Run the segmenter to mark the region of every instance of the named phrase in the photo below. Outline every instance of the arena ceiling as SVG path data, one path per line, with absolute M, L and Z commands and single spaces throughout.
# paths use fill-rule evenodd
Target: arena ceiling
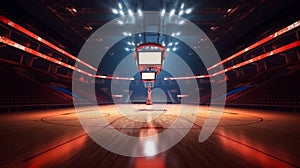
M 144 11 L 162 11 L 164 8 L 167 13 L 174 10 L 176 14 L 188 19 L 201 28 L 215 44 L 218 49 L 223 50 L 230 50 L 234 47 L 246 44 L 249 40 L 253 40 L 267 31 L 271 29 L 278 29 L 291 23 L 298 19 L 299 14 L 295 0 L 221 0 L 217 1 L 205 0 L 129 0 L 91 0 L 87 1 L 79 0 L 27 0 L 25 1 L 13 0 L 2 7 L 3 12 L 13 16 L 17 19 L 26 15 L 31 16 L 31 20 L 35 20 L 52 32 L 48 36 L 64 44 L 69 43 L 73 46 L 79 49 L 88 37 L 96 30 L 103 25 L 112 20 L 121 16 L 119 12 L 120 4 L 125 16 L 129 10 L 136 12 L 139 10 Z M 40 29 L 36 25 L 32 25 L 36 30 Z M 183 13 L 179 12 L 183 9 Z

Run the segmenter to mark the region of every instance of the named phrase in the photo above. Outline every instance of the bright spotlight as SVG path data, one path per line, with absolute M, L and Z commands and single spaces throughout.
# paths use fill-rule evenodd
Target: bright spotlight
M 139 8 L 138 11 L 139 16 L 142 16 L 142 12 Z
M 161 16 L 164 16 L 166 11 L 165 10 L 164 8 L 161 12 Z
M 180 16 L 183 15 L 184 11 L 182 10 L 180 10 L 179 14 Z
M 173 16 L 175 13 L 175 9 L 172 9 L 170 13 L 170 16 Z
M 182 19 L 180 22 L 179 20 L 179 25 L 181 25 L 185 23 L 184 19 L 183 21 Z
M 121 25 L 125 24 L 124 23 L 123 21 L 119 20 L 118 19 L 118 23 Z
M 77 13 L 77 10 L 74 8 L 70 9 L 75 13 Z
M 121 3 L 118 3 L 119 9 L 122 9 L 122 7 Z
M 130 16 L 133 16 L 133 13 L 129 8 L 128 13 Z
M 118 14 L 119 13 L 117 9 L 112 9 L 112 11 L 114 14 Z
M 125 15 L 123 11 L 121 10 L 119 11 L 120 15 L 124 16 Z
M 182 10 L 184 7 L 184 3 L 182 3 L 181 8 Z
M 192 11 L 192 9 L 190 8 L 185 11 L 186 14 L 190 14 Z

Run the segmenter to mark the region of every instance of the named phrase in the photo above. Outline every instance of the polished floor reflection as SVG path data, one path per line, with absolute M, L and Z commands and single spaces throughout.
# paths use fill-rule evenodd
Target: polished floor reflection
M 0 167 L 30 167 L 34 168 L 41 167 L 112 167 L 145 168 L 152 167 L 156 168 L 221 167 L 300 167 L 300 113 L 279 112 L 251 110 L 231 108 L 225 108 L 224 112 L 218 126 L 208 140 L 202 143 L 198 142 L 198 137 L 208 113 L 207 106 L 201 106 L 196 113 L 188 113 L 181 119 L 186 122 L 190 120 L 191 114 L 197 118 L 187 135 L 177 144 L 165 152 L 149 157 L 127 157 L 115 154 L 106 150 L 93 141 L 82 128 L 73 108 L 54 110 L 12 113 L 4 113 L 0 115 L 1 142 L 0 151 Z M 143 137 L 161 133 L 169 127 L 176 119 L 181 105 L 169 105 L 152 108 L 144 105 L 134 105 L 135 110 L 129 113 L 130 117 L 124 116 L 116 106 L 112 105 L 100 106 L 102 114 L 110 124 L 119 131 L 130 136 Z M 149 155 L 156 151 L 157 145 L 161 143 L 159 139 L 153 139 L 139 149 Z M 185 109 L 195 109 L 197 106 L 185 105 Z M 91 120 L 94 116 L 85 116 Z M 136 118 L 140 122 L 134 121 Z

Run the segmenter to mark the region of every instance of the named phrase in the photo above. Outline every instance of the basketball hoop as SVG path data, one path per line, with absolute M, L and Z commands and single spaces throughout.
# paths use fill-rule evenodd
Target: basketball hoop
M 145 87 L 148 88 L 148 94 L 146 102 L 147 106 L 152 104 L 151 92 L 151 88 L 155 87 L 154 86 L 154 83 L 156 79 L 156 76 L 161 72 L 166 55 L 165 48 L 161 45 L 157 43 L 145 43 L 136 47 L 134 54 L 134 57 L 136 61 L 138 70 L 139 70 L 141 76 L 142 82 L 143 82 Z

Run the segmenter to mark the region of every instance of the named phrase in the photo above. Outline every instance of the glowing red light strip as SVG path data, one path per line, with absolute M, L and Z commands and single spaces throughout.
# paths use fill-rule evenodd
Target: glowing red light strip
M 209 70 L 210 70 L 224 63 L 245 53 L 271 40 L 274 39 L 279 36 L 286 33 L 287 32 L 299 26 L 300 26 L 300 20 L 299 20 L 294 23 L 282 29 L 267 37 L 257 42 L 242 50 L 221 61 L 212 66 L 206 69 Z
M 177 80 L 194 79 L 207 78 L 211 76 L 215 76 L 220 74 L 223 73 L 228 72 L 237 68 L 239 68 L 252 63 L 263 59 L 287 50 L 300 46 L 300 40 L 293 42 L 287 45 L 283 46 L 279 48 L 266 53 L 262 54 L 251 59 L 240 63 L 232 66 L 220 71 L 215 73 L 211 75 L 204 75 L 196 76 L 180 77 L 176 77 L 164 78 L 164 80 Z
M 134 78 L 120 77 L 103 76 L 99 75 L 92 74 L 90 73 L 73 66 L 70 65 L 54 58 L 45 54 L 39 52 L 23 45 L 15 42 L 5 37 L 1 36 L 0 37 L 0 42 L 21 50 L 39 57 L 51 62 L 58 64 L 69 69 L 71 69 L 79 72 L 85 75 L 86 75 L 97 78 L 108 79 L 126 80 L 134 80 Z
M 30 37 L 44 44 L 57 51 L 74 60 L 77 61 L 93 70 L 97 71 L 97 69 L 96 68 L 81 60 L 77 58 L 69 53 L 58 47 L 35 34 L 31 32 L 19 25 L 6 18 L 2 16 L 0 16 L 0 21 L 1 21 L 6 24 L 16 29 Z
M 26 52 L 34 55 L 49 61 L 60 65 L 65 67 L 69 69 L 75 70 L 86 75 L 92 76 L 93 75 L 89 73 L 80 69 L 63 62 L 47 55 L 39 52 L 30 48 L 15 42 L 9 39 L 2 36 L 0 36 L 0 42 L 1 42 L 8 45 L 24 51 Z
M 240 63 L 232 66 L 223 70 L 220 71 L 213 74 L 211 75 L 213 76 L 233 70 L 252 63 L 255 62 L 256 62 L 265 58 L 279 53 L 290 49 L 293 48 L 300 46 L 300 40 L 293 42 L 287 45 L 283 46 L 279 48 L 266 53 L 262 54 L 251 59 Z
M 134 78 L 130 77 L 123 77 L 109 76 L 105 76 L 97 75 L 94 77 L 106 79 L 122 80 L 134 80 Z
M 210 76 L 208 75 L 200 75 L 198 76 L 193 76 L 179 77 L 167 77 L 163 79 L 165 80 L 181 80 L 196 79 L 207 78 Z

